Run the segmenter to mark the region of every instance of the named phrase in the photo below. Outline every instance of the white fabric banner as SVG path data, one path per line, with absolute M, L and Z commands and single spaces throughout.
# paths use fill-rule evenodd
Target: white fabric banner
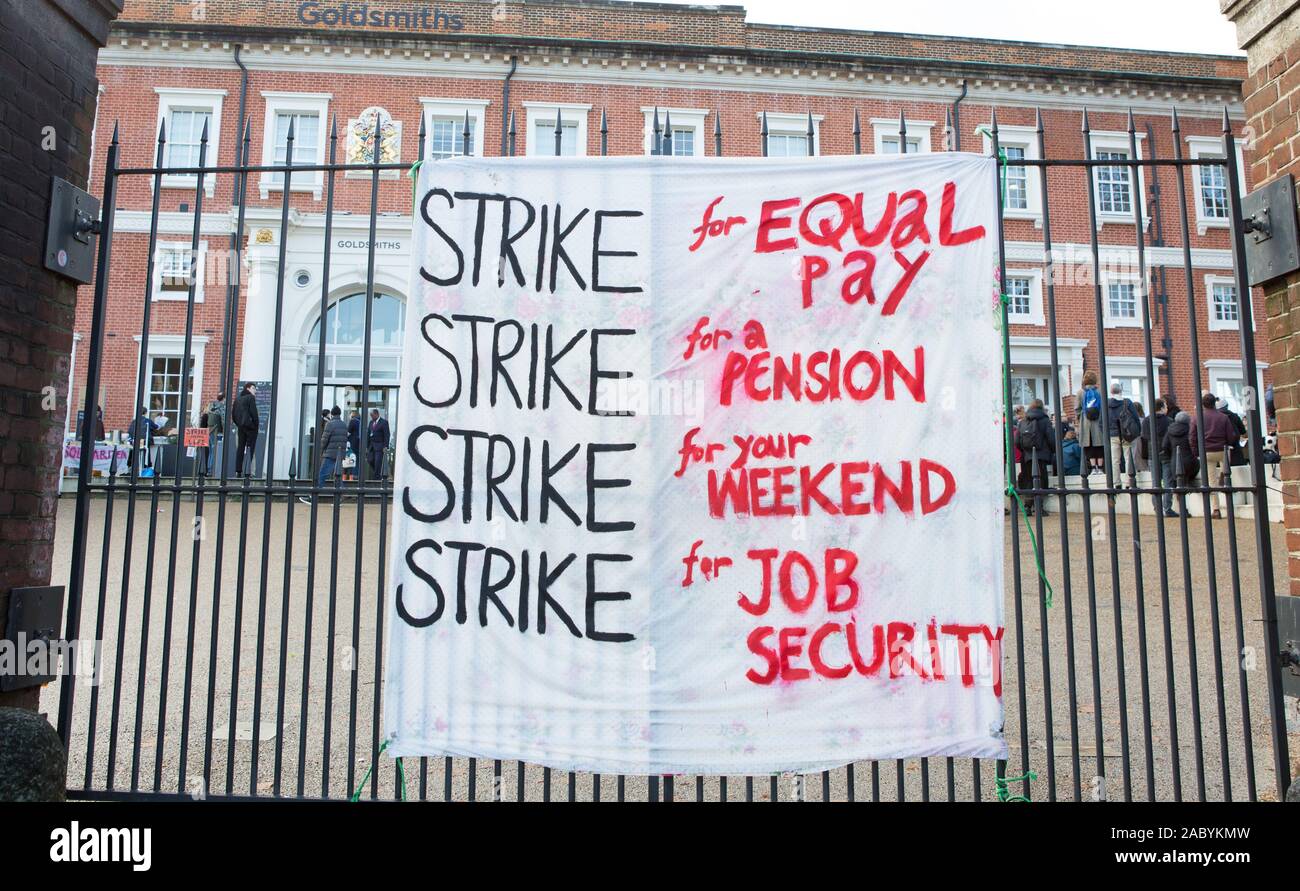
M 903 158 L 691 159 L 676 158 L 460 159 L 423 165 L 417 186 L 412 277 L 398 421 L 385 709 L 392 754 L 519 759 L 563 769 L 632 774 L 812 772 L 856 760 L 922 756 L 1006 757 L 1000 679 L 1003 618 L 1003 454 L 995 161 L 988 157 L 940 152 Z

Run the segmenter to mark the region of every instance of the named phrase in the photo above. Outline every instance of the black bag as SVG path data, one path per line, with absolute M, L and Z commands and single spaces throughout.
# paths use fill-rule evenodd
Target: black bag
M 1039 447 L 1038 425 L 1032 420 L 1028 418 L 1024 418 L 1018 423 L 1016 444 L 1022 454 L 1022 459 L 1030 457 L 1030 453 Z
M 1121 439 L 1127 443 L 1138 439 L 1141 433 L 1141 426 L 1136 414 L 1136 409 L 1131 401 L 1125 400 L 1122 405 L 1117 418 L 1118 431 Z

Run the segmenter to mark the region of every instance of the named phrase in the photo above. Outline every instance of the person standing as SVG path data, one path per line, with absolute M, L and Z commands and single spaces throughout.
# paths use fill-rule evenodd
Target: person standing
M 211 476 L 220 469 L 226 423 L 226 406 L 224 393 L 218 393 L 213 401 L 209 404 L 207 415 L 209 434 L 208 475 Z
M 325 425 L 320 439 L 321 445 L 321 459 L 316 481 L 317 488 L 323 488 L 327 480 L 341 463 L 348 441 L 347 425 L 341 419 L 341 409 L 335 405 L 330 411 L 330 421 Z M 299 498 L 303 503 L 311 503 L 308 498 Z
M 1019 489 L 1045 489 L 1047 484 L 1046 474 L 1047 468 L 1054 460 L 1055 448 L 1055 437 L 1052 423 L 1048 418 L 1041 399 L 1034 399 L 1026 410 L 1023 418 L 1017 425 L 1017 445 L 1020 451 L 1020 470 L 1017 485 Z M 1026 507 L 1027 513 L 1032 516 L 1041 496 L 1036 494 L 1033 499 Z
M 1088 370 L 1082 377 L 1082 388 L 1076 395 L 1075 404 L 1077 436 L 1084 458 L 1087 462 L 1089 475 L 1104 473 L 1104 457 L 1103 452 L 1106 442 L 1101 422 L 1102 401 L 1096 373 Z
M 378 480 L 383 478 L 384 464 L 384 457 L 390 441 L 390 429 L 387 420 L 380 415 L 378 409 L 371 409 L 368 437 L 369 460 L 372 478 Z
M 245 476 L 244 463 L 246 457 L 248 464 L 248 476 L 252 473 L 255 451 L 260 425 L 260 420 L 256 398 L 257 388 L 255 384 L 247 383 L 236 399 L 231 411 L 231 420 L 238 434 L 235 472 L 237 476 Z
M 152 449 L 153 439 L 160 427 L 148 416 L 148 410 L 142 407 L 139 415 L 132 424 L 130 430 L 132 445 L 130 461 L 134 461 L 135 455 L 140 452 L 143 456 L 141 468 L 152 468 Z
M 1206 392 L 1202 398 L 1205 453 L 1209 473 L 1207 482 L 1213 486 L 1223 486 L 1230 477 L 1231 467 L 1231 448 L 1239 439 L 1236 429 L 1229 418 L 1217 409 L 1217 399 L 1213 393 Z M 1191 417 L 1188 440 L 1193 458 L 1199 461 L 1199 447 L 1196 417 Z M 1214 509 L 1212 515 L 1216 519 L 1223 518 L 1218 504 L 1225 493 L 1215 492 L 1213 496 Z
M 1162 498 L 1157 500 L 1156 508 L 1157 512 L 1163 511 L 1165 516 L 1177 516 L 1172 507 L 1173 500 L 1174 470 L 1172 456 L 1166 442 L 1166 433 L 1173 422 L 1169 415 L 1169 406 L 1163 398 L 1157 398 L 1154 403 L 1154 409 L 1152 415 L 1143 421 L 1140 446 L 1145 458 L 1150 462 L 1153 455 L 1157 457 L 1160 465 L 1160 474 L 1164 490 Z
M 1130 488 L 1136 488 L 1136 466 L 1133 443 L 1140 436 L 1140 425 L 1132 401 L 1123 396 L 1123 388 L 1118 382 L 1111 385 L 1108 407 L 1108 433 L 1112 459 L 1112 465 L 1118 485 L 1120 473 L 1128 474 Z

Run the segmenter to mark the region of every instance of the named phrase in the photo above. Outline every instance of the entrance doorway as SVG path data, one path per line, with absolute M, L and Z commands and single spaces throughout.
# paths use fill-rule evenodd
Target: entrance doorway
M 369 409 L 378 409 L 390 426 L 390 443 L 395 442 L 398 392 L 395 386 L 370 386 L 366 392 L 367 402 L 362 406 L 362 391 L 359 383 L 344 384 L 326 384 L 323 388 L 321 404 L 326 412 L 336 405 L 341 408 L 343 421 L 347 422 L 353 411 L 357 412 L 363 425 L 369 423 Z M 320 418 L 316 415 L 317 397 L 317 384 L 311 383 L 302 385 L 301 411 L 298 447 L 298 474 L 300 479 L 312 479 L 317 465 L 315 442 Z

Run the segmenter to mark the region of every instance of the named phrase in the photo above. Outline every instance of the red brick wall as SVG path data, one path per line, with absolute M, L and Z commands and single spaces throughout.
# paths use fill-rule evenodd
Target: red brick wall
M 0 83 L 7 109 L 0 126 L 0 195 L 5 210 L 0 215 L 0 634 L 4 633 L 11 589 L 48 584 L 51 576 L 58 480 L 62 459 L 64 400 L 78 292 L 73 283 L 44 269 L 43 255 L 51 177 L 57 176 L 85 186 L 96 98 L 95 52 L 106 35 L 111 7 L 95 3 L 30 0 L 21 4 L 0 4 Z M 0 706 L 37 707 L 39 688 L 0 694 Z
M 1274 280 L 1261 289 L 1267 317 L 1266 334 L 1273 363 L 1271 368 L 1279 434 L 1284 494 L 1284 520 L 1286 525 L 1290 594 L 1300 595 L 1300 387 L 1296 387 L 1300 374 L 1300 273 Z M 1254 180 L 1261 184 L 1287 174 L 1300 175 L 1300 34 L 1287 49 L 1269 60 L 1251 56 L 1252 72 L 1243 85 L 1249 126 L 1254 135 L 1248 158 Z
M 599 154 L 599 111 L 607 110 L 611 154 L 642 153 L 643 105 L 716 109 L 721 116 L 726 155 L 757 155 L 760 151 L 758 111 L 821 114 L 819 137 L 822 154 L 847 154 L 853 151 L 852 124 L 855 109 L 862 120 L 864 151 L 872 150 L 871 118 L 897 118 L 901 109 L 909 119 L 935 121 L 931 149 L 941 151 L 947 103 L 900 102 L 801 95 L 797 93 L 644 87 L 613 80 L 596 84 L 516 79 L 510 96 L 518 127 L 518 152 L 528 151 L 523 102 L 590 103 L 587 154 Z M 379 105 L 403 122 L 403 161 L 415 161 L 422 96 L 487 99 L 484 123 L 486 153 L 497 155 L 502 121 L 501 80 L 252 70 L 246 111 L 252 120 L 252 162 L 262 163 L 264 91 L 331 92 L 329 113 L 343 124 L 367 107 Z M 238 70 L 100 66 L 105 89 L 100 112 L 101 135 L 110 132 L 114 120 L 121 119 L 123 165 L 151 166 L 158 110 L 154 86 L 225 88 L 219 151 L 221 163 L 234 163 L 237 135 Z M 125 428 L 132 410 L 137 343 L 143 306 L 145 235 L 118 236 L 110 292 L 112 327 L 106 346 L 105 412 L 109 429 Z M 1209 331 L 1203 269 L 1194 270 L 1195 318 L 1189 321 L 1183 267 L 1166 268 L 1174 388 L 1180 403 L 1190 404 L 1197 388 L 1192 375 L 1189 331 L 1196 329 L 1202 360 L 1237 358 L 1240 353 L 1236 331 Z M 1049 194 L 1053 242 L 1087 244 L 1090 236 L 1083 170 L 1058 168 L 1050 173 Z M 1097 341 L 1092 279 L 1075 277 L 1055 290 L 1059 336 Z M 209 337 L 203 376 L 204 404 L 215 393 L 220 364 L 222 292 L 209 284 L 206 303 L 196 307 L 195 333 Z M 1050 109 L 1044 112 L 1048 157 L 1082 157 L 1079 112 Z M 1162 195 L 1159 213 L 1165 245 L 1181 245 L 1176 172 L 1165 168 L 1158 173 Z M 1142 145 L 1143 156 L 1173 157 L 1173 142 L 1168 115 L 1138 116 L 1138 133 L 1152 132 Z M 335 208 L 363 215 L 369 211 L 369 181 L 338 178 Z M 1188 222 L 1194 247 L 1227 250 L 1229 243 L 1224 229 L 1196 235 L 1194 173 L 1187 169 Z M 1106 328 L 1107 355 L 1143 356 L 1145 347 L 1141 328 Z M 965 150 L 982 150 L 975 126 L 989 122 L 992 108 L 969 101 L 960 108 Z M 147 177 L 133 176 L 120 182 L 120 209 L 148 210 L 152 195 Z M 409 180 L 381 181 L 379 210 L 410 213 Z M 155 303 L 152 331 L 183 332 L 184 304 Z M 1101 245 L 1133 246 L 1134 226 L 1106 223 L 1099 234 Z M 1183 116 L 1182 135 L 1221 135 L 1219 118 Z M 230 206 L 232 177 L 220 175 L 214 197 L 205 200 L 205 211 L 225 212 Z M 1124 131 L 1128 124 L 1124 114 L 1093 112 L 1090 123 L 1094 131 Z M 1008 221 L 1009 241 L 1041 241 L 1043 232 L 1028 221 Z M 1035 122 L 1030 108 L 999 108 L 1001 124 L 1027 126 Z M 166 212 L 194 202 L 193 191 L 163 190 L 160 207 Z M 294 194 L 290 204 L 305 211 L 321 213 L 325 205 L 308 194 Z M 277 191 L 264 201 L 251 182 L 248 206 L 280 206 Z M 1046 337 L 1046 327 L 1014 326 L 1012 333 Z M 1262 362 L 1267 360 L 1267 335 L 1261 323 L 1256 340 Z M 703 135 L 706 154 L 713 154 L 712 110 Z M 211 252 L 226 248 L 228 236 L 205 236 Z M 1087 252 L 1073 258 L 1075 272 L 1091 273 Z M 77 330 L 89 331 L 88 301 L 82 301 Z M 1084 351 L 1087 368 L 1098 368 L 1098 351 L 1091 345 Z M 1161 356 L 1163 325 L 1156 325 L 1152 347 Z M 1145 204 L 1155 182 L 1147 169 Z M 1149 248 L 1157 230 L 1154 221 L 1145 236 Z M 1153 306 L 1153 321 L 1162 322 L 1163 307 Z M 189 241 L 188 230 L 170 239 Z

